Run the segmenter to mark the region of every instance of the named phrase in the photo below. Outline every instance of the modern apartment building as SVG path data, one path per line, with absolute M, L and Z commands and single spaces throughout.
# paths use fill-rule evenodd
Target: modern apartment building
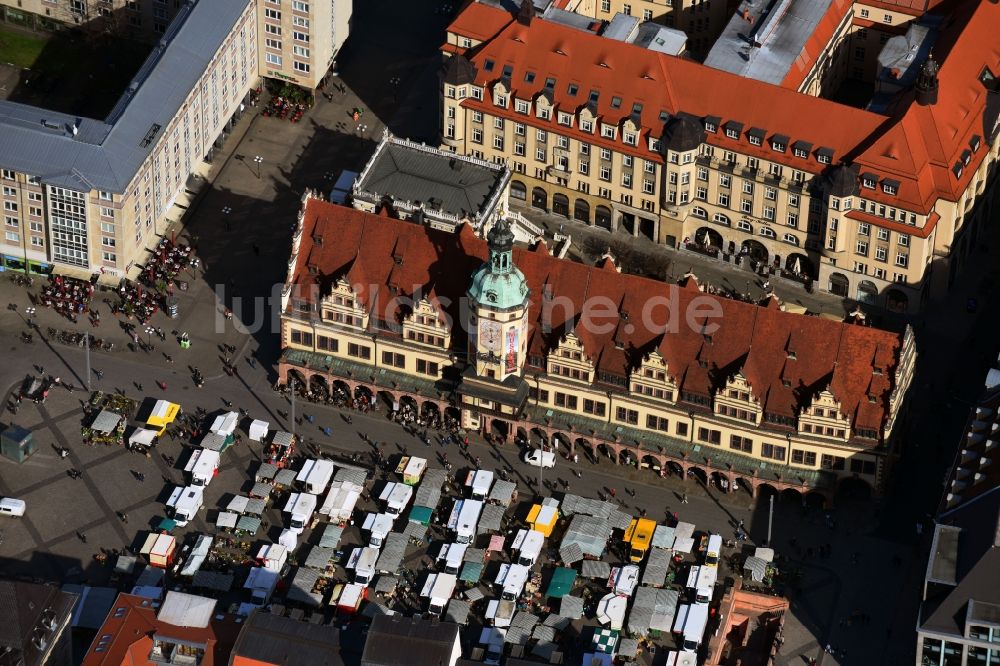
M 952 469 L 946 478 L 944 496 L 934 523 L 917 624 L 917 663 L 938 666 L 985 666 L 1000 662 L 1000 564 L 1000 460 L 997 432 L 1000 426 L 1000 370 L 990 370 L 983 395 L 973 408 Z
M 594 267 L 553 257 L 542 242 L 528 249 L 513 246 L 513 234 L 503 218 L 488 230 L 485 242 L 466 224 L 454 233 L 328 203 L 306 193 L 298 220 L 282 302 L 280 380 L 321 393 L 339 389 L 359 398 L 451 414 L 467 428 L 513 440 L 515 434 L 546 439 L 564 455 L 586 455 L 663 474 L 692 472 L 704 480 L 755 491 L 762 485 L 830 496 L 845 482 L 881 490 L 899 440 L 916 354 L 911 330 L 899 335 L 865 326 L 784 312 L 775 300 L 761 306 L 705 295 L 691 278 L 683 287 L 618 272 L 611 258 Z
M 928 298 L 945 294 L 963 260 L 977 246 L 982 227 L 996 210 L 1000 56 L 993 33 L 1000 22 L 1000 3 L 968 1 L 930 7 L 911 3 L 854 4 L 835 0 L 816 4 L 813 12 L 769 12 L 745 2 L 734 20 L 708 53 L 714 67 L 603 36 L 548 11 L 541 17 L 529 2 L 513 13 L 486 3 L 470 3 L 451 24 L 443 51 L 441 126 L 443 148 L 506 164 L 514 172 L 510 196 L 536 208 L 612 230 L 624 227 L 628 232 L 806 282 L 846 298 L 900 312 L 917 312 Z M 868 109 L 825 99 L 846 79 L 873 68 L 868 80 L 880 82 Z M 915 24 L 932 27 L 933 59 L 927 41 L 914 34 L 913 58 L 904 69 L 878 63 L 896 32 L 904 40 Z M 752 32 L 755 41 L 741 55 L 727 31 Z
M 288 81 L 309 89 L 316 89 L 330 70 L 350 31 L 353 0 L 258 0 L 257 7 L 260 47 L 260 74 L 265 77 Z
M 5 21 L 36 29 L 56 29 L 65 25 L 78 26 L 87 30 L 125 36 L 141 40 L 159 39 L 167 30 L 170 23 L 185 4 L 187 0 L 0 0 L 0 16 Z
M 89 274 L 98 272 L 110 279 L 128 274 L 168 222 L 167 213 L 185 189 L 196 166 L 208 158 L 242 111 L 248 93 L 258 82 L 256 4 L 251 0 L 203 0 L 185 5 L 109 115 L 103 120 L 78 117 L 6 101 L 0 102 L 0 182 L 3 207 L 3 233 L 0 248 L 4 268 L 46 273 L 55 268 Z

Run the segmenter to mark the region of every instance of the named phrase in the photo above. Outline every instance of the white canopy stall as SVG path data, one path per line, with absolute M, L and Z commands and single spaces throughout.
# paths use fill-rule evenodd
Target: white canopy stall
M 269 423 L 266 421 L 254 419 L 250 424 L 248 432 L 249 440 L 261 442 L 267 437 L 269 430 Z

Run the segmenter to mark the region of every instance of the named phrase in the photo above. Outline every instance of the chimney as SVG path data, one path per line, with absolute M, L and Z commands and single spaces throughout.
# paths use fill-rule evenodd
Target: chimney
M 922 106 L 927 106 L 936 104 L 938 97 L 938 82 L 937 75 L 939 70 L 939 66 L 933 58 L 933 54 L 929 54 L 927 59 L 922 65 L 915 84 L 916 98 L 916 103 Z
M 530 26 L 531 22 L 535 15 L 535 9 L 532 0 L 522 0 L 517 17 L 517 21 L 523 25 Z

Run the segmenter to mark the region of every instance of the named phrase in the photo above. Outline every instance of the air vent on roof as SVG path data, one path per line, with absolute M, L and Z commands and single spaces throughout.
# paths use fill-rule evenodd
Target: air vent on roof
M 869 394 L 868 397 L 868 401 L 873 404 L 877 404 L 877 396 L 873 394 Z
M 323 244 L 323 236 L 318 234 L 313 236 L 313 243 L 318 246 L 322 246 Z
M 42 124 L 45 128 L 55 130 L 62 130 L 62 126 L 58 123 L 56 123 L 42 119 Z
M 796 360 L 797 358 L 796 352 L 788 349 L 787 354 L 787 358 L 790 360 Z
M 403 264 L 403 256 L 399 254 L 394 254 L 393 257 L 394 264 L 397 266 L 402 266 Z
M 140 143 L 141 147 L 145 148 L 151 144 L 162 127 L 161 125 L 155 123 L 152 124 Z
M 877 366 L 873 368 L 873 375 L 879 376 L 883 374 L 883 371 L 881 367 Z
M 314 275 L 318 274 L 318 267 L 314 265 L 308 265 L 307 269 L 308 269 L 309 274 Z
M 791 380 L 787 379 L 782 379 L 782 386 L 786 388 L 791 388 L 792 384 Z

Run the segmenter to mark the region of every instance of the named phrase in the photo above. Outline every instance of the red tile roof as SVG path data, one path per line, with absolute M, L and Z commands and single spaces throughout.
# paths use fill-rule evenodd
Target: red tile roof
M 542 248 L 515 250 L 514 261 L 527 278 L 531 292 L 529 355 L 545 354 L 573 326 L 596 370 L 624 378 L 654 349 L 665 358 L 682 391 L 708 397 L 731 375 L 741 370 L 767 412 L 791 418 L 821 390 L 828 386 L 856 427 L 879 429 L 884 424 L 902 337 L 886 331 L 781 311 L 775 304 L 764 308 L 701 293 L 693 283 L 677 286 L 618 272 L 609 261 L 598 267 L 557 259 Z M 314 300 L 313 285 L 326 290 L 332 280 L 345 278 L 356 286 L 360 302 L 383 319 L 395 320 L 401 315 L 397 302 L 385 313 L 381 304 L 416 293 L 433 293 L 453 321 L 459 321 L 459 305 L 472 274 L 487 257 L 487 245 L 466 226 L 454 235 L 312 199 L 305 204 L 301 244 L 291 278 L 299 297 Z M 703 335 L 704 310 L 695 311 L 694 329 L 685 324 L 685 314 L 696 297 L 701 304 L 719 308 L 718 331 Z M 667 311 L 678 313 L 677 331 L 666 331 Z M 453 346 L 461 349 L 465 342 L 464 332 L 453 330 Z M 576 316 L 557 304 L 571 301 Z M 549 290 L 556 299 L 552 308 L 543 294 Z M 581 325 L 591 315 L 593 326 Z M 322 245 L 311 240 L 319 235 Z
M 463 105 L 586 141 L 659 161 L 659 156 L 648 150 L 647 138 L 662 134 L 661 110 L 673 115 L 684 112 L 700 117 L 713 116 L 743 124 L 740 140 L 727 139 L 722 131 L 707 136 L 707 143 L 725 148 L 738 146 L 740 152 L 815 174 L 828 168 L 816 159 L 815 151 L 823 146 L 834 150 L 833 162 L 854 161 L 880 175 L 901 182 L 895 195 L 870 192 L 874 200 L 928 215 L 937 199 L 958 200 L 987 151 L 985 141 L 958 179 L 952 169 L 975 134 L 982 135 L 987 92 L 977 78 L 985 65 L 1000 73 L 1000 41 L 994 38 L 995 27 L 1000 24 L 1000 4 L 970 0 L 959 3 L 952 22 L 935 44 L 935 57 L 941 59 L 939 101 L 932 107 L 912 104 L 912 93 L 899 104 L 900 114 L 893 118 L 795 92 L 822 46 L 823 36 L 833 28 L 836 11 L 847 12 L 851 6 L 846 0 L 836 0 L 813 39 L 807 43 L 783 88 L 537 18 L 528 27 L 512 20 L 509 12 L 477 3 L 470 6 L 448 29 L 459 34 L 475 29 L 479 40 L 490 28 L 497 31 L 485 43 L 466 54 L 477 68 L 476 85 L 491 86 L 501 78 L 504 67 L 511 66 L 510 86 L 516 99 L 533 99 L 543 91 L 547 77 L 557 79 L 552 95 L 556 109 L 574 114 L 588 102 L 590 89 L 599 91 L 598 120 L 618 125 L 632 114 L 633 103 L 641 103 L 642 140 L 635 149 L 600 138 L 599 131 L 591 134 L 557 125 L 558 112 L 548 121 L 494 106 L 490 100 L 465 99 Z M 796 158 L 790 149 L 778 154 L 765 139 L 762 146 L 751 146 L 746 133 L 751 126 L 813 145 L 809 159 Z M 570 83 L 579 86 L 575 97 L 567 92 Z M 524 77 L 528 71 L 536 74 L 530 84 Z M 493 63 L 492 72 L 486 69 L 487 60 Z
M 200 666 L 218 666 L 228 663 L 230 652 L 241 627 L 228 614 L 223 621 L 213 619 L 206 628 L 190 627 L 180 627 L 161 622 L 156 617 L 157 610 L 150 599 L 122 593 L 117 598 L 82 662 L 82 666 L 155 666 L 155 662 L 149 660 L 154 634 L 168 641 L 172 640 L 208 646 Z M 105 635 L 111 635 L 109 642 L 100 640 Z

